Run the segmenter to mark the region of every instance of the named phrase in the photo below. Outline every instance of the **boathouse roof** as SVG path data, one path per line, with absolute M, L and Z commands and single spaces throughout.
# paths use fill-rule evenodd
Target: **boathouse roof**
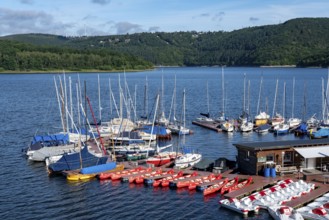
M 264 142 L 245 142 L 233 143 L 234 146 L 238 148 L 243 148 L 253 150 L 255 151 L 260 150 L 269 150 L 278 149 L 302 147 L 319 146 L 329 145 L 329 138 L 324 138 L 326 139 L 317 139 L 297 140 L 276 141 Z

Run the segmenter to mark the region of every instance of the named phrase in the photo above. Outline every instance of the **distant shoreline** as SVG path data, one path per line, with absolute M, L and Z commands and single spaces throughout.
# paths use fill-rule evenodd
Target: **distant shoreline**
M 63 72 L 68 73 L 112 73 L 125 72 L 129 73 L 146 71 L 150 71 L 159 68 L 175 68 L 184 67 L 188 68 L 199 67 L 222 67 L 219 65 L 215 65 L 211 66 L 153 66 L 155 67 L 149 69 L 135 70 L 130 69 L 122 70 L 123 69 L 117 70 L 54 70 L 44 71 L 40 70 L 20 71 L 8 71 L 4 70 L 0 71 L 0 75 L 3 74 L 46 74 L 44 73 L 53 74 L 62 74 Z M 301 67 L 294 65 L 268 65 L 270 66 L 264 65 L 260 65 L 262 66 L 223 66 L 226 68 L 235 67 L 244 68 L 326 68 L 328 67 L 313 66 Z
M 123 70 L 80 70 L 82 71 L 74 70 L 55 70 L 43 71 L 39 70 L 23 71 L 7 71 L 5 70 L 0 72 L 0 76 L 2 74 L 47 74 L 53 74 L 72 73 L 110 73 L 125 72 L 129 73 L 133 72 L 137 72 L 148 71 L 155 69 L 154 68 L 152 69 L 134 70 L 129 69 Z

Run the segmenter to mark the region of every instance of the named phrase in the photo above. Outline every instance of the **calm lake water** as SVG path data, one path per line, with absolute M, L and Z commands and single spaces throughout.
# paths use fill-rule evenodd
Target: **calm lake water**
M 21 149 L 27 146 L 33 135 L 59 131 L 61 126 L 59 112 L 54 84 L 54 74 L 2 74 L 0 88 L 1 125 L 0 130 L 1 141 L 0 162 L 0 215 L 1 219 L 194 219 L 241 219 L 240 215 L 218 206 L 219 194 L 204 198 L 201 193 L 184 190 L 174 190 L 133 185 L 117 182 L 93 180 L 86 182 L 68 182 L 63 176 L 48 177 L 45 165 L 41 163 L 31 163 L 21 156 Z M 295 135 L 290 134 L 275 137 L 272 133 L 261 135 L 253 133 L 242 134 L 237 131 L 231 134 L 215 132 L 190 124 L 202 112 L 207 112 L 207 97 L 206 86 L 208 82 L 210 111 L 211 115 L 218 116 L 218 112 L 222 111 L 222 81 L 221 68 L 167 68 L 135 73 L 100 73 L 101 88 L 102 118 L 105 121 L 117 116 L 114 108 L 110 109 L 109 80 L 118 105 L 118 87 L 119 75 L 122 86 L 125 78 L 129 88 L 125 92 L 136 98 L 137 117 L 142 114 L 144 103 L 144 89 L 146 76 L 148 81 L 149 111 L 154 107 L 156 93 L 161 91 L 163 75 L 164 95 L 162 105 L 167 116 L 169 116 L 175 76 L 177 81 L 177 108 L 176 115 L 181 115 L 181 110 L 183 89 L 186 89 L 186 123 L 195 133 L 184 138 L 185 145 L 192 146 L 208 158 L 226 157 L 235 160 L 236 150 L 232 143 L 247 141 L 293 140 Z M 322 78 L 326 84 L 328 71 L 324 69 L 274 68 L 224 68 L 225 107 L 226 117 L 237 118 L 243 110 L 244 96 L 244 74 L 246 74 L 246 82 L 250 81 L 250 110 L 252 117 L 256 114 L 258 102 L 261 110 L 268 109 L 268 113 L 272 116 L 275 92 L 275 81 L 279 79 L 276 110 L 282 114 L 284 106 L 286 117 L 292 117 L 293 79 L 295 77 L 294 100 L 294 116 L 306 119 L 316 113 L 318 118 L 322 118 Z M 81 84 L 86 81 L 87 91 L 96 115 L 99 115 L 98 107 L 97 74 L 79 74 Z M 261 211 L 259 215 L 248 217 L 252 219 L 269 219 L 267 211 Z M 66 74 L 72 78 L 73 96 L 78 78 L 78 74 Z M 283 105 L 283 85 L 286 81 L 286 106 Z M 261 75 L 264 76 L 260 102 L 259 97 Z M 177 139 L 172 140 L 177 145 Z

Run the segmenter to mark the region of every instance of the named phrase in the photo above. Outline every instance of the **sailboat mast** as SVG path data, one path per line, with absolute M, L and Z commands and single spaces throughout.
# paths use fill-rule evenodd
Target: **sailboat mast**
M 101 122 L 102 116 L 101 110 L 102 111 L 101 105 L 100 90 L 100 78 L 98 73 L 97 77 L 98 75 L 98 97 L 99 111 L 99 119 Z
M 185 130 L 185 122 L 186 118 L 184 117 L 186 117 L 185 112 L 186 106 L 184 105 L 186 104 L 185 101 L 186 96 L 185 98 L 186 93 L 185 92 L 185 88 L 183 91 L 183 124 L 184 122 L 183 127 Z
M 61 108 L 61 104 L 59 96 L 59 94 L 56 81 L 55 77 L 54 76 L 54 81 L 56 92 L 57 99 L 59 108 L 60 115 L 62 124 L 63 131 L 65 131 L 65 126 L 64 122 L 63 113 Z
M 122 91 L 120 79 L 120 73 L 119 76 L 119 99 L 120 101 L 119 106 L 120 110 L 119 108 L 120 112 L 120 118 L 122 121 L 123 117 L 123 105 L 122 101 L 123 103 L 122 98 Z
M 244 85 L 243 90 L 243 95 L 244 93 L 243 100 L 243 111 L 247 110 L 246 109 L 246 103 L 245 105 L 246 96 L 246 73 L 244 73 L 244 83 L 243 87 Z
M 109 97 L 110 101 L 109 99 L 110 103 L 110 118 L 112 118 L 113 111 L 112 102 L 112 96 L 111 98 L 112 92 L 111 84 L 111 80 L 109 77 Z
M 278 90 L 278 80 L 277 78 L 276 83 L 275 93 L 274 100 L 273 108 L 272 119 L 275 115 L 276 107 L 277 94 Z
M 224 117 L 225 102 L 224 104 L 225 97 L 224 90 L 224 69 L 222 65 L 222 112 Z
M 208 112 L 207 112 L 209 116 L 210 109 L 209 104 L 209 93 L 208 86 L 208 82 L 207 80 L 206 87 L 206 91 L 207 95 L 206 93 L 207 97 L 207 108 Z
M 63 72 L 64 76 L 64 94 L 65 98 L 64 99 L 65 105 L 64 110 L 65 108 L 66 123 L 66 128 L 65 132 L 69 133 L 68 132 L 69 127 L 68 116 L 68 111 L 66 111 L 68 103 L 67 96 L 67 92 L 66 79 L 65 72 Z
M 79 105 L 80 103 L 79 90 L 79 86 L 77 82 L 76 85 L 76 94 L 77 108 L 78 122 L 78 126 L 80 130 L 81 128 L 81 124 L 80 113 L 80 109 Z
M 290 117 L 294 118 L 294 97 L 295 83 L 295 77 L 293 77 L 293 86 L 292 97 L 293 95 L 292 100 L 292 116 Z
M 286 100 L 286 82 L 284 82 L 284 86 L 283 99 L 283 116 L 282 114 L 283 118 L 285 118 L 285 106 L 286 102 L 285 104 Z
M 260 85 L 259 94 L 258 98 L 257 109 L 256 113 L 259 114 L 260 108 L 260 102 L 261 96 L 262 86 L 263 80 L 263 76 L 261 76 Z
M 70 76 L 69 79 L 69 88 L 70 102 L 70 106 L 71 122 L 71 129 L 72 129 L 74 128 L 73 123 L 74 125 L 73 116 L 73 104 L 72 89 L 72 81 Z
M 248 101 L 247 99 L 248 104 L 247 109 L 248 107 L 248 114 L 251 119 L 250 112 L 250 80 L 248 80 Z

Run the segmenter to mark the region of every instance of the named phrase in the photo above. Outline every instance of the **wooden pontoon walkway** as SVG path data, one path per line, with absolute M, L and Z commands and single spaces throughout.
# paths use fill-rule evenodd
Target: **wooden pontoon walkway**
M 222 129 L 220 127 L 220 123 L 216 122 L 210 122 L 196 121 L 192 121 L 192 124 L 196 125 L 209 129 L 213 130 L 217 132 L 222 132 Z

